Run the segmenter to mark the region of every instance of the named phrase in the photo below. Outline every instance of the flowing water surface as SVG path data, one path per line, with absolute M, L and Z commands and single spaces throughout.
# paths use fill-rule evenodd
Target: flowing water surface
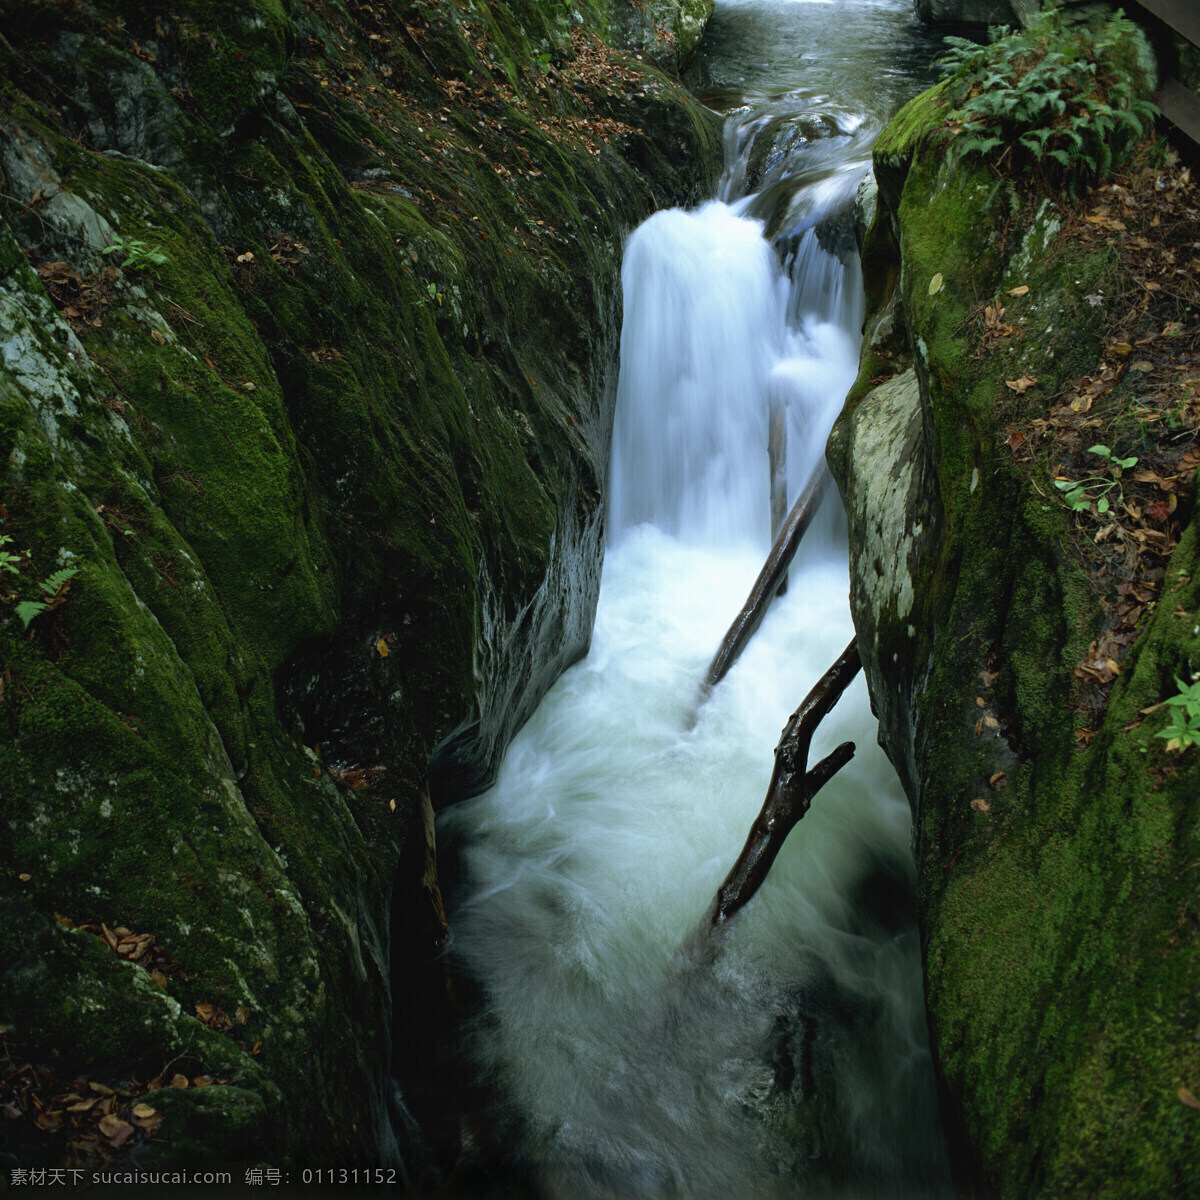
M 820 794 L 711 965 L 688 965 L 678 953 L 737 854 L 764 795 L 779 729 L 852 635 L 844 538 L 834 497 L 802 545 L 789 584 L 734 669 L 697 710 L 697 693 L 708 662 L 754 580 L 770 542 L 767 430 L 771 404 L 787 408 L 789 499 L 822 464 L 825 438 L 855 371 L 863 300 L 846 215 L 881 124 L 924 83 L 932 42 L 910 16 L 911 0 L 721 0 L 702 51 L 706 100 L 727 114 L 728 163 L 719 198 L 693 211 L 659 212 L 630 236 L 623 268 L 625 310 L 611 472 L 608 545 L 591 653 L 560 680 L 511 746 L 494 789 L 443 813 L 438 830 L 462 862 L 463 882 L 452 899 L 453 952 L 485 997 L 469 1048 L 481 1078 L 494 1088 L 512 1159 L 544 1195 L 570 1197 L 942 1196 L 945 1176 L 920 991 L 907 803 L 882 751 L 860 678 L 817 732 L 813 762 L 844 739 L 857 742 L 857 756 Z

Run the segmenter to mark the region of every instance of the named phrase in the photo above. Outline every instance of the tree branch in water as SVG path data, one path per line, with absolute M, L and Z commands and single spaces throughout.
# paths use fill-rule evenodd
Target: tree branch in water
M 829 670 L 822 677 L 786 723 L 775 751 L 775 764 L 765 801 L 751 828 L 745 846 L 722 884 L 691 943 L 699 960 L 708 960 L 714 951 L 717 932 L 749 902 L 763 882 L 789 833 L 807 812 L 817 792 L 854 756 L 854 742 L 843 743 L 810 770 L 807 765 L 812 738 L 819 724 L 836 703 L 862 666 L 854 638 Z
M 710 665 L 701 689 L 699 703 L 703 702 L 732 666 L 760 624 L 774 596 L 780 591 L 791 561 L 820 504 L 828 477 L 822 468 L 817 473 L 791 509 L 744 605 L 725 635 L 719 648 Z

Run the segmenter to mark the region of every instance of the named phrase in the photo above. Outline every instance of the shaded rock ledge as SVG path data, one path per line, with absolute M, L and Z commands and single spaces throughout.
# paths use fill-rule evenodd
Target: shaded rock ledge
M 605 43 L 633 20 L 622 0 L 584 4 L 326 0 L 26 0 L 0 4 L 0 550 L 0 1040 L 17 1073 L 7 1078 L 0 1166 L 95 1162 L 402 1166 L 388 1079 L 394 1028 L 421 1037 L 411 999 L 418 962 L 436 952 L 437 914 L 423 896 L 422 779 L 435 803 L 485 785 L 508 739 L 558 673 L 586 649 L 597 589 L 619 321 L 622 236 L 654 208 L 699 196 L 720 168 L 718 123 L 648 59 L 678 66 L 695 47 L 710 0 L 662 7 L 636 58 Z

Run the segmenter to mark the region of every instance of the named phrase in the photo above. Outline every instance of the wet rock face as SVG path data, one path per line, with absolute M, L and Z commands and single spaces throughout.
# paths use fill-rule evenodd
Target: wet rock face
M 1196 858 L 1200 760 L 1167 755 L 1143 715 L 1175 690 L 1171 665 L 1197 662 L 1194 613 L 1200 603 L 1200 527 L 1192 510 L 1165 575 L 1163 597 L 1130 653 L 1096 736 L 1078 739 L 1071 682 L 1101 619 L 1095 593 L 1071 544 L 1073 515 L 1053 491 L 1053 463 L 1023 471 L 1006 443 L 1012 428 L 1029 428 L 1068 381 L 1095 374 L 1106 334 L 1096 297 L 1120 294 L 1126 285 L 1111 247 L 1067 236 L 1066 213 L 1053 198 L 998 184 L 986 167 L 946 165 L 943 143 L 929 135 L 945 117 L 940 91 L 915 99 L 882 135 L 876 150 L 877 198 L 862 195 L 860 232 L 868 306 L 861 372 L 829 441 L 828 457 L 849 517 L 852 606 L 881 738 L 912 801 L 927 1004 L 952 1156 L 962 1193 L 1012 1197 L 1155 1196 L 1200 1185 L 1179 1079 L 1200 1074 L 1193 987 L 1200 974 L 1200 935 L 1179 932 L 1179 913 L 1194 910 L 1194 885 L 1182 881 Z M 995 304 L 1005 307 L 1004 329 L 995 336 Z
M 114 1087 L 172 1070 L 228 1089 L 220 1097 L 178 1088 L 153 1142 L 130 1142 L 142 1163 L 185 1157 L 377 1165 L 397 1161 L 388 1073 L 393 1022 L 410 1024 L 411 946 L 391 897 L 421 880 L 418 787 L 433 759 L 433 796 L 444 801 L 484 784 L 510 736 L 560 670 L 586 647 L 596 595 L 618 328 L 621 236 L 654 207 L 700 194 L 720 164 L 716 123 L 658 70 L 595 43 L 550 5 L 357 7 L 216 0 L 184 7 L 42 1 L 18 6 L 0 48 L 0 550 L 0 905 L 0 1024 L 7 1053 L 42 1068 L 37 1101 L 52 1109 L 76 1079 Z M 3 1164 L 54 1163 L 63 1143 L 38 1129 L 30 1088 L 0 1132 Z M 153 968 L 128 947 L 156 946 Z M 43 604 L 27 625 L 17 606 Z
M 847 512 L 851 550 L 851 607 L 865 673 L 880 723 L 880 742 L 901 752 L 892 756 L 911 796 L 922 771 L 911 752 L 914 743 L 910 697 L 925 664 L 914 661 L 907 650 L 917 631 L 913 623 L 914 573 L 937 538 L 938 513 L 931 503 L 919 381 L 912 368 L 873 389 L 832 434 L 828 455 L 837 465 L 837 477 Z M 903 683 L 899 683 L 901 651 L 904 655 Z

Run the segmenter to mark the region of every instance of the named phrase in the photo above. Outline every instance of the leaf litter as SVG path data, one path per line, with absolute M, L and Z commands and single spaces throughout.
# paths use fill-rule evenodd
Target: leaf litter
M 1102 617 L 1100 631 L 1074 669 L 1073 703 L 1078 719 L 1076 742 L 1086 746 L 1100 728 L 1111 688 L 1147 614 L 1158 600 L 1168 563 L 1191 510 L 1200 458 L 1200 189 L 1172 151 L 1162 166 L 1128 171 L 1096 191 L 1066 223 L 1060 237 L 1087 245 L 1109 244 L 1117 254 L 1123 273 L 1116 295 L 1086 298 L 1104 306 L 1108 317 L 1104 350 L 1093 372 L 1069 382 L 1042 417 L 1006 428 L 1005 446 L 1033 475 L 1046 466 L 1060 489 L 1100 477 L 1116 485 L 1101 498 L 1073 507 L 1073 540 L 1095 592 Z M 1117 451 L 1105 459 L 1091 449 L 1102 435 Z M 1118 453 L 1137 460 L 1135 468 L 1116 465 Z M 999 317 L 989 314 L 991 330 L 993 341 L 999 331 Z

